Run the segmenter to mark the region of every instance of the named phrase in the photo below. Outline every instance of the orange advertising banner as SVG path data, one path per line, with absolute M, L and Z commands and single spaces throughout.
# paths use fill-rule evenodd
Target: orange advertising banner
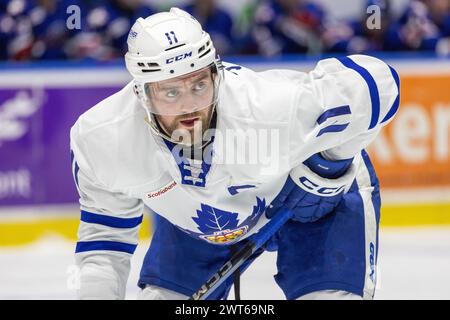
M 368 149 L 370 155 L 378 174 L 382 188 L 398 188 L 402 189 L 450 186 L 450 74 L 402 74 L 400 71 L 401 85 L 400 107 L 395 119 L 384 128 L 377 139 Z

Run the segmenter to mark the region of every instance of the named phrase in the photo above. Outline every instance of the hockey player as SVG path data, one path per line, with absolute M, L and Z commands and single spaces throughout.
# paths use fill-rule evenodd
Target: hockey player
M 182 10 L 174 8 L 136 21 L 129 34 L 126 66 L 134 80 L 81 116 L 71 130 L 72 167 L 80 196 L 81 218 L 76 249 L 76 259 L 81 274 L 79 296 L 83 299 L 124 299 L 131 257 L 137 245 L 137 236 L 145 205 L 156 213 L 155 230 L 141 270 L 139 285 L 143 299 L 187 299 L 237 250 L 281 208 L 287 207 L 294 211 L 294 218 L 283 226 L 265 249 L 277 251 L 277 274 L 274 279 L 288 299 L 348 299 L 373 298 L 375 288 L 380 200 L 377 177 L 364 149 L 393 117 L 399 106 L 399 80 L 395 70 L 376 58 L 363 55 L 321 60 L 310 74 L 287 70 L 256 72 L 241 66 L 223 63 L 217 57 L 211 39 L 194 18 Z M 233 281 L 232 276 L 208 298 L 226 299 Z M 261 158 L 263 148 L 271 149 L 269 157 Z M 261 250 L 239 270 L 244 271 Z

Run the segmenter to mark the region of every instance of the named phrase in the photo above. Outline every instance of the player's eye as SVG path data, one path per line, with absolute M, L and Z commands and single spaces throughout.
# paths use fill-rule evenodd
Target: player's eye
M 204 81 L 200 81 L 196 83 L 193 88 L 193 91 L 198 93 L 204 91 L 206 89 L 207 85 L 208 84 Z
M 175 89 L 171 89 L 167 91 L 166 90 L 165 96 L 168 98 L 174 98 L 178 96 L 179 94 L 179 90 Z

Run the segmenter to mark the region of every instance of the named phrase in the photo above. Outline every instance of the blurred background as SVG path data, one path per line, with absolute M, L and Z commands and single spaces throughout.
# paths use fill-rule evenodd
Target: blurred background
M 154 1 L 146 0 L 91 0 L 79 1 L 57 0 L 0 0 L 0 299 L 73 299 L 76 270 L 72 266 L 79 216 L 78 197 L 71 173 L 69 130 L 80 114 L 103 99 L 119 90 L 131 79 L 125 69 L 123 60 L 128 32 L 135 19 L 175 6 L 185 9 L 197 18 L 211 36 L 222 59 L 258 70 L 285 68 L 309 71 L 320 58 L 362 53 L 377 56 L 398 70 L 401 78 L 401 99 L 399 112 L 368 150 L 380 177 L 382 201 L 377 299 L 450 299 L 450 118 L 450 0 L 233 0 Z M 282 294 L 270 278 L 276 271 L 273 264 L 275 255 L 267 253 L 243 276 L 243 299 L 283 299 Z M 135 297 L 139 268 L 151 237 L 151 220 L 147 216 L 141 229 L 139 246 L 134 258 L 127 298 Z

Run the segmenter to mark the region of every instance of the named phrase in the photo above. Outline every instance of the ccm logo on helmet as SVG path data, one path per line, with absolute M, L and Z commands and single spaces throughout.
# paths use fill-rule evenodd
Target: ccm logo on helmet
M 305 177 L 300 177 L 299 180 L 303 187 L 307 189 L 315 192 L 324 196 L 331 196 L 339 194 L 345 187 L 346 186 L 336 187 L 337 188 L 321 187 L 314 183 Z
M 175 61 L 179 61 L 192 56 L 192 50 L 191 52 L 182 54 L 168 59 L 166 59 L 166 64 L 169 64 L 174 62 Z

